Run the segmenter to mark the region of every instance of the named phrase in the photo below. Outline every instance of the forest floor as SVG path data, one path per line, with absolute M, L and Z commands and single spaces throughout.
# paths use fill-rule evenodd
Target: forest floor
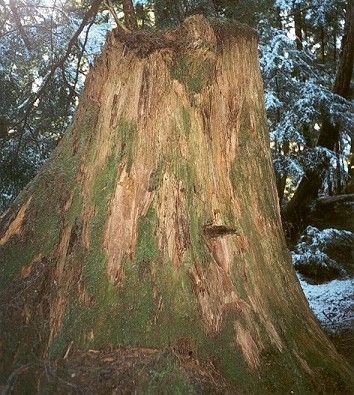
M 322 327 L 332 341 L 339 352 L 354 366 L 354 249 L 354 194 L 317 199 L 308 219 L 309 225 L 300 238 L 292 253 L 294 265 L 301 285 L 310 307 L 319 321 Z
M 211 361 L 201 362 L 193 356 L 176 353 L 173 349 L 163 350 L 144 348 L 122 347 L 113 349 L 89 350 L 85 352 L 77 352 L 68 359 L 58 364 L 46 362 L 45 375 L 43 375 L 43 366 L 39 366 L 37 375 L 39 379 L 38 388 L 48 388 L 46 393 L 65 394 L 83 394 L 87 395 L 102 394 L 160 393 L 161 388 L 165 389 L 164 393 L 208 393 L 217 394 L 232 393 L 232 388 L 216 369 Z
M 354 315 L 354 311 L 353 307 L 354 301 L 354 278 L 341 279 L 337 279 L 321 284 L 310 284 L 300 275 L 298 275 L 299 280 L 311 308 L 325 331 L 331 339 L 340 353 L 349 360 L 350 364 L 354 364 L 354 333 L 353 329 Z

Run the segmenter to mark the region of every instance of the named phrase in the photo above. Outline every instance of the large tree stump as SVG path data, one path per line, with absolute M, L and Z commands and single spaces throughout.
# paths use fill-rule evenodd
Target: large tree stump
M 323 333 L 310 310 L 294 273 L 282 232 L 270 154 L 263 101 L 263 88 L 257 57 L 257 35 L 252 29 L 240 25 L 210 23 L 200 16 L 192 16 L 178 29 L 161 33 L 110 33 L 103 53 L 89 75 L 72 126 L 45 167 L 3 218 L 0 233 L 1 289 L 1 360 L 2 380 L 7 389 L 55 393 L 82 389 L 94 392 L 133 391 L 167 393 L 175 392 L 292 393 L 349 392 L 348 368 Z

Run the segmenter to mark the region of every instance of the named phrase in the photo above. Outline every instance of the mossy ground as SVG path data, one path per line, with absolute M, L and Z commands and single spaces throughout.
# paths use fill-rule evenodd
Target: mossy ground
M 145 348 L 122 347 L 113 349 L 106 349 L 98 351 L 78 352 L 69 359 L 58 364 L 47 363 L 45 374 L 41 366 L 33 366 L 30 371 L 23 373 L 21 382 L 14 381 L 14 393 L 46 393 L 65 394 L 69 393 L 106 394 L 112 393 L 163 394 L 203 394 L 232 393 L 232 387 L 216 370 L 210 362 L 206 363 L 189 356 L 184 356 L 177 354 L 172 350 L 160 350 Z M 37 385 L 35 389 L 31 384 L 31 375 L 37 375 Z M 23 384 L 28 382 L 27 392 Z

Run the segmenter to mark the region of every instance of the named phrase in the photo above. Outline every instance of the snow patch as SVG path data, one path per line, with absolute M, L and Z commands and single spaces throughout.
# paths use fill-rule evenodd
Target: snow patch
M 354 311 L 353 307 L 354 299 L 354 279 L 333 280 L 327 283 L 316 285 L 310 284 L 303 279 L 301 275 L 297 274 L 299 280 L 306 297 L 312 310 L 323 327 L 330 333 L 337 333 L 352 328 L 354 323 Z
M 351 272 L 350 267 L 347 261 L 351 258 L 350 252 L 351 248 L 354 244 L 354 234 L 348 231 L 331 228 L 320 230 L 312 226 L 308 226 L 301 237 L 292 254 L 293 263 L 297 271 L 317 282 L 320 282 L 346 276 Z

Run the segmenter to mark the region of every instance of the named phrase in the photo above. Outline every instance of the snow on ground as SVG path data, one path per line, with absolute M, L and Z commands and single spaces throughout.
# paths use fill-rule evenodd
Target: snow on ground
M 298 273 L 299 280 L 311 308 L 323 327 L 328 331 L 332 333 L 337 333 L 350 328 L 353 327 L 354 321 L 354 278 L 339 280 L 333 280 L 329 282 L 317 285 L 308 284 Z

